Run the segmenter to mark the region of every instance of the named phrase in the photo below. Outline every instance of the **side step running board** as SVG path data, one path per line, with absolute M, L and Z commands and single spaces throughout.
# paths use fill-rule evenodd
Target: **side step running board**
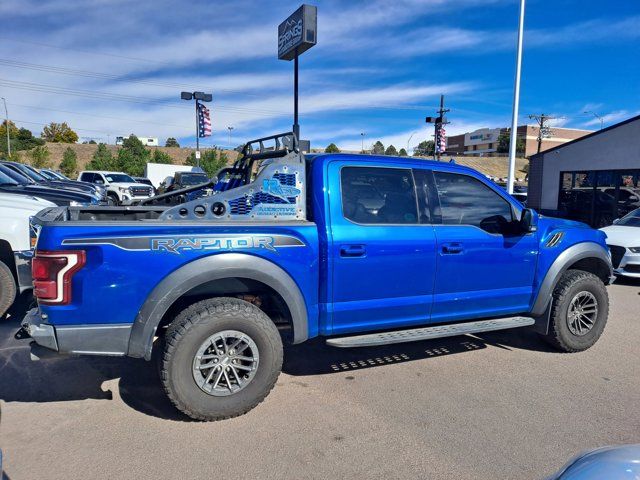
M 343 348 L 375 346 L 416 341 L 484 332 L 528 326 L 535 324 L 534 318 L 517 316 L 519 317 L 511 317 L 436 326 L 361 335 L 326 339 L 326 343 L 331 346 Z

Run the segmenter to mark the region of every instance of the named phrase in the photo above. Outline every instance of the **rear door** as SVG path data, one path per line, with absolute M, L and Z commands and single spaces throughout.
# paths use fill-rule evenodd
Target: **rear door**
M 518 230 L 513 220 L 517 214 L 516 209 L 506 198 L 480 179 L 465 173 L 433 170 L 433 188 L 436 192 L 434 215 L 436 224 L 437 253 L 436 257 L 437 269 L 431 320 L 437 322 L 514 314 L 527 311 L 531 299 L 538 252 L 537 233 L 524 233 Z
M 328 164 L 330 224 L 328 298 L 332 300 L 328 307 L 332 322 L 332 333 L 344 333 L 421 324 L 428 322 L 435 271 L 435 237 L 428 210 L 422 205 L 418 207 L 414 177 L 411 169 L 393 165 L 372 167 L 370 163 L 358 164 L 341 161 L 335 161 Z

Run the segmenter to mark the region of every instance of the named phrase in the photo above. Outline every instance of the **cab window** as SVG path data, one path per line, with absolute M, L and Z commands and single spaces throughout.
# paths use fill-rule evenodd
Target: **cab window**
M 440 214 L 444 225 L 472 225 L 483 229 L 491 233 L 498 233 L 508 224 L 512 223 L 512 209 L 509 202 L 482 182 L 468 175 L 444 172 L 434 172 L 434 179 L 440 203 Z
M 415 193 L 415 187 L 411 170 L 398 168 L 356 167 L 344 167 L 341 171 L 341 185 L 343 214 L 346 219 L 359 224 L 418 224 L 418 214 Z

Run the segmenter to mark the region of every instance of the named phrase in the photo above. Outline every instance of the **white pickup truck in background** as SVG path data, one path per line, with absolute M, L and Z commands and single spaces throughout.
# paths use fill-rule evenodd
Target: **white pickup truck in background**
M 31 275 L 31 267 L 32 249 L 29 223 L 30 217 L 45 208 L 55 206 L 55 204 L 39 198 L 23 195 L 0 193 L 0 252 L 0 319 L 12 304 L 17 294 L 32 288 Z

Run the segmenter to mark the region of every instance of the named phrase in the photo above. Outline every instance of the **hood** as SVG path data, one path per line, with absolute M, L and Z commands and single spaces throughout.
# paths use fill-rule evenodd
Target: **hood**
M 14 194 L 0 193 L 0 209 L 8 208 L 12 211 L 23 211 L 30 214 L 34 214 L 47 207 L 55 207 L 55 204 L 46 200 L 32 196 Z
M 640 227 L 634 226 L 613 225 L 599 229 L 607 235 L 607 243 L 615 245 L 637 247 L 635 246 L 640 246 Z
M 144 187 L 151 188 L 151 186 L 145 184 L 134 182 L 135 183 L 123 182 L 111 182 L 108 186 L 125 188 L 134 187 Z
M 33 196 L 52 201 L 59 205 L 68 205 L 68 202 L 74 201 L 80 203 L 98 203 L 97 199 L 93 196 L 82 192 L 59 189 L 35 184 L 37 185 L 0 186 L 0 192 Z
M 549 229 L 573 229 L 577 228 L 582 229 L 591 229 L 591 227 L 584 223 L 572 220 L 554 217 L 550 217 L 542 215 L 539 215 L 539 226 L 543 226 Z

